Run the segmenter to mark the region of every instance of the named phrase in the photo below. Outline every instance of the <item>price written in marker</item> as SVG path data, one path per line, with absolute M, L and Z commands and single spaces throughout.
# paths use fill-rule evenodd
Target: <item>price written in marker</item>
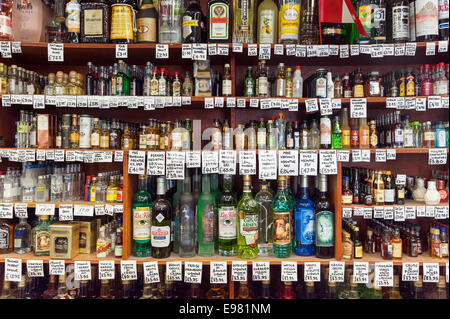
M 156 283 L 160 282 L 160 278 L 159 273 L 157 260 L 152 262 L 145 262 L 143 263 L 144 277 L 144 283 L 147 284 L 152 283 Z
M 26 261 L 27 269 L 27 273 L 28 277 L 44 277 L 44 271 L 43 264 L 43 260 L 28 260 Z
M 182 281 L 182 266 L 181 261 L 177 261 L 179 262 L 166 262 L 166 280 L 171 281 Z
M 256 152 L 254 151 L 240 151 L 239 154 L 239 174 L 242 175 L 255 175 L 256 173 Z
M 99 280 L 107 280 L 105 279 L 111 280 L 115 279 L 115 264 L 113 260 L 100 260 L 98 264 L 98 274 Z
M 219 174 L 228 174 L 235 175 L 236 173 L 236 155 L 237 157 L 236 151 L 232 150 L 220 150 L 219 157 Z
M 213 284 L 219 283 L 224 284 L 228 283 L 227 282 L 227 263 L 225 262 L 211 262 L 210 265 L 210 283 Z
M 336 150 L 329 150 L 325 151 L 321 150 L 320 152 L 319 150 L 320 166 L 320 173 L 326 175 L 336 175 L 337 173 L 337 161 Z
M 403 262 L 402 265 L 402 281 L 414 281 L 414 282 L 419 280 L 419 263 L 415 263 Z
M 22 259 L 10 258 L 5 258 L 4 275 L 4 280 L 7 281 L 21 282 L 22 270 Z
M 293 261 L 282 261 L 281 264 L 281 281 L 285 282 L 286 281 L 297 281 L 298 279 L 297 262 Z
M 270 266 L 269 262 L 254 262 L 256 261 L 252 262 L 252 280 L 255 281 L 263 281 L 270 280 Z
M 426 282 L 435 283 L 439 282 L 439 263 L 425 263 L 424 261 L 423 266 L 423 282 Z
M 232 261 L 232 276 L 231 276 L 233 281 L 247 281 L 247 272 L 248 274 L 247 267 L 247 261 Z
M 299 167 L 298 158 L 298 151 L 288 150 L 279 150 L 278 153 L 278 173 L 279 175 L 288 176 L 298 176 Z
M 75 280 L 91 280 L 91 265 L 90 261 L 74 261 Z
M 368 262 L 354 262 L 353 265 L 353 279 L 354 283 L 360 283 L 364 284 L 369 282 L 369 266 Z
M 330 261 L 329 264 L 329 279 L 328 277 L 329 282 L 344 282 L 345 272 L 345 262 L 335 261 Z
M 64 62 L 64 44 L 60 43 L 48 43 L 48 61 L 51 62 Z
M 307 282 L 320 282 L 320 262 L 305 262 L 304 265 L 304 281 Z
M 275 150 L 261 150 L 258 155 L 259 165 L 259 179 L 275 180 L 277 177 L 277 151 Z
M 137 272 L 136 261 L 134 260 L 121 260 L 120 264 L 121 268 L 121 279 L 124 280 L 137 280 Z
M 300 166 L 299 171 L 300 169 L 300 175 L 316 176 L 317 174 L 317 166 L 318 158 L 317 151 L 310 151 L 300 150 Z
M 65 261 L 63 260 L 49 260 L 49 275 L 65 275 Z
M 379 287 L 393 287 L 394 283 L 393 272 L 393 263 L 391 262 L 378 262 L 376 263 L 375 264 L 375 285 Z

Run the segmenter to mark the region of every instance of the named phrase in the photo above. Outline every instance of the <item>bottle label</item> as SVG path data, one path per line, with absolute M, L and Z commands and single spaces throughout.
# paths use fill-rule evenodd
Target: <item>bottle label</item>
M 215 222 L 214 206 L 213 204 L 209 204 L 203 209 L 202 214 L 202 242 L 205 243 L 210 243 L 214 242 L 214 220 Z
M 169 226 L 152 226 L 151 229 L 151 243 L 152 247 L 162 248 L 167 247 L 170 245 L 170 241 L 171 227 Z
M 434 141 L 435 137 L 435 133 L 432 131 L 425 131 L 424 134 L 424 140 L 427 141 Z
M 442 148 L 446 147 L 446 134 L 445 130 L 441 129 L 439 129 L 438 131 L 437 129 L 436 136 L 435 147 L 442 147 Z
M 393 243 L 392 246 L 392 257 L 395 258 L 401 258 L 402 256 L 402 244 L 400 243 Z
M 108 191 L 107 189 L 106 199 L 108 202 L 112 202 L 115 201 L 116 198 L 114 189 L 109 189 Z
M 328 118 L 321 118 L 320 125 L 320 144 L 325 145 L 331 144 L 331 120 Z
M 10 238 L 9 231 L 10 230 L 1 228 L 0 231 L 0 249 L 4 250 L 9 248 L 9 246 Z
M 299 12 L 300 8 L 298 4 L 291 5 L 289 4 L 283 4 L 279 12 L 279 28 L 280 40 L 298 40 L 299 26 L 299 16 L 300 18 Z
M 180 132 L 172 132 L 172 147 L 175 148 L 181 148 L 182 146 L 182 133 Z
M 308 209 L 300 208 L 300 220 L 298 221 L 300 226 L 295 228 L 296 234 L 296 240 L 300 239 L 301 245 L 312 245 L 314 242 L 314 209 Z
M 379 7 L 375 7 L 373 11 L 373 21 L 376 22 L 382 22 L 386 21 L 386 8 Z
M 399 129 L 396 129 L 394 135 L 394 139 L 396 143 L 403 143 L 403 131 L 400 127 Z
M 183 34 L 183 38 L 186 38 L 192 33 L 193 29 L 192 27 L 195 27 L 199 25 L 199 21 L 197 20 L 193 20 L 191 16 L 185 15 L 187 16 L 183 16 L 182 28 Z
M 379 189 L 375 190 L 375 202 L 378 203 L 384 203 L 384 199 L 385 191 L 383 190 L 377 190 Z
M 97 242 L 96 245 L 96 251 L 97 257 L 101 258 L 105 258 L 107 256 L 108 246 L 106 242 Z
M 371 24 L 372 18 L 371 13 L 372 15 L 372 9 L 370 5 L 363 5 L 359 7 L 359 19 L 365 30 L 370 37 L 371 29 Z
M 256 247 L 258 238 L 258 215 L 246 215 L 245 212 L 241 211 L 240 210 L 239 215 L 244 216 L 244 218 L 240 218 L 239 221 L 239 231 L 241 235 L 245 238 L 245 244 L 251 247 Z
M 318 78 L 316 81 L 316 97 L 321 98 L 326 98 L 327 96 L 327 83 L 326 78 Z
M 157 33 L 156 35 L 157 27 L 157 21 L 156 17 L 143 17 L 137 19 L 137 42 L 156 42 L 157 38 Z
M 416 32 L 415 27 L 416 29 L 415 16 L 415 1 L 411 1 L 409 4 L 409 25 L 410 35 L 409 39 L 411 42 L 415 42 L 416 40 Z
M 146 149 L 147 147 L 147 135 L 145 134 L 141 134 L 139 137 L 139 149 Z
M 258 93 L 260 96 L 263 95 L 267 95 L 268 93 L 268 81 L 267 77 L 259 77 L 258 82 Z
M 355 249 L 355 256 L 353 257 L 358 258 L 362 258 L 363 254 L 363 251 L 362 246 L 356 246 Z
M 273 230 L 274 236 L 273 240 L 274 244 L 279 245 L 287 245 L 291 243 L 291 235 L 292 229 L 291 216 L 289 211 L 282 212 L 274 212 L 273 221 Z
M 373 133 L 372 135 L 371 133 L 370 140 L 370 146 L 374 148 L 376 148 L 378 144 L 378 138 L 377 134 Z
M 393 189 L 385 189 L 384 192 L 384 199 L 385 203 L 393 203 L 395 199 L 395 190 Z
M 275 32 L 278 30 L 275 30 L 276 12 L 271 10 L 262 10 L 260 11 L 259 22 L 259 43 L 273 43 L 276 41 L 275 36 Z
M 133 19 L 134 13 L 131 5 L 123 4 L 112 4 L 111 7 L 111 29 L 110 40 L 121 40 L 125 39 L 129 40 L 133 40 Z
M 99 142 L 100 148 L 109 148 L 109 140 L 108 136 L 101 136 Z
M 219 209 L 219 239 L 233 239 L 237 238 L 236 215 L 236 208 L 232 206 L 224 206 Z
M 329 211 L 322 211 L 316 214 L 316 246 L 325 247 L 330 247 L 334 245 L 334 220 L 333 213 Z
M 351 139 L 350 130 L 345 129 L 347 130 L 342 130 L 342 142 L 343 146 L 350 146 L 351 144 Z
M 68 32 L 71 32 L 80 33 L 80 22 L 81 6 L 80 4 L 73 1 L 71 1 L 67 3 L 66 8 L 67 17 L 66 18 L 66 24 Z
M 400 199 L 404 199 L 405 197 L 405 189 L 403 188 L 399 189 L 397 191 L 397 198 Z
M 48 231 L 39 231 L 35 236 L 35 252 L 49 252 L 50 250 L 50 232 Z
M 443 258 L 447 258 L 449 254 L 448 251 L 448 243 L 441 243 L 440 246 L 440 257 Z
M 103 35 L 103 10 L 101 9 L 85 9 L 84 12 L 84 35 L 89 36 L 99 36 Z
M 149 240 L 151 237 L 151 214 L 150 207 L 137 207 L 133 209 L 133 240 Z
M 342 200 L 342 204 L 352 204 L 353 202 L 353 196 L 351 195 L 343 195 L 341 196 Z
M 365 146 L 369 146 L 370 142 L 370 137 L 369 130 L 367 129 L 361 129 L 360 132 L 360 136 L 359 141 L 360 139 L 360 145 Z
M 342 245 L 343 247 L 343 253 L 342 258 L 347 259 L 351 259 L 352 257 L 353 252 L 352 249 L 353 248 L 352 244 L 344 242 Z
M 209 25 L 209 38 L 213 40 L 228 39 L 229 35 L 229 6 L 224 3 L 215 3 L 210 6 L 209 13 L 210 18 Z
M 404 133 L 404 147 L 413 147 L 413 134 L 412 130 L 405 130 Z
M 7 37 L 11 37 L 11 41 L 12 39 L 12 22 L 10 17 L 2 14 L 1 16 L 0 14 L 0 34 L 4 35 Z
M 166 91 L 166 82 L 165 78 L 161 77 L 158 82 L 158 94 L 161 96 L 165 96 L 167 92 Z
M 409 6 L 396 6 L 392 8 L 392 36 L 394 40 L 396 39 L 409 38 Z
M 364 97 L 364 88 L 362 84 L 355 84 L 354 87 L 353 93 L 353 97 L 358 98 Z
M 417 37 L 424 36 L 438 35 L 439 31 L 438 18 L 438 0 L 416 0 L 416 33 Z

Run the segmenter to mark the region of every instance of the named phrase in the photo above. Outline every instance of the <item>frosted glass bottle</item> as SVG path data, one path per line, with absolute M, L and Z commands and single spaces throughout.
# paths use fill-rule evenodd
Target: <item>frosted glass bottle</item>
M 35 201 L 35 197 L 36 181 L 33 179 L 31 171 L 30 172 L 31 167 L 29 166 L 25 166 L 24 173 L 21 178 L 22 192 L 22 199 L 20 199 L 24 202 L 33 202 Z
M 424 197 L 425 203 L 427 205 L 435 205 L 439 204 L 441 199 L 440 194 L 437 190 L 436 187 L 436 182 L 435 180 L 432 180 L 428 181 L 428 187 Z

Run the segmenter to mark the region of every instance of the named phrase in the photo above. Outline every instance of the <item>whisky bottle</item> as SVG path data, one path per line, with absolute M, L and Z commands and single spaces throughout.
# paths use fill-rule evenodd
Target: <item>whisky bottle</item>
M 210 175 L 204 174 L 202 177 L 202 192 L 198 199 L 198 255 L 208 257 L 213 256 L 215 251 L 214 229 L 216 229 L 217 219 L 215 199 L 214 195 L 211 191 L 210 180 Z
M 134 39 L 134 35 L 133 24 L 135 20 L 134 3 L 132 0 L 113 0 L 111 6 L 111 24 L 110 41 L 114 43 L 133 43 Z
M 315 206 L 316 208 L 315 218 L 316 238 L 315 236 L 316 251 L 315 255 L 319 258 L 334 258 L 334 215 L 332 211 L 327 190 L 327 175 L 320 175 L 319 180 L 319 185 L 320 193 L 319 198 Z
M 230 13 L 230 6 L 228 0 L 209 0 L 207 6 L 207 34 L 207 42 L 220 43 L 229 43 L 231 38 L 230 33 L 230 20 L 231 22 Z
M 237 214 L 237 201 L 235 195 L 232 191 L 233 185 L 231 175 L 224 175 L 223 184 L 223 192 L 218 202 L 218 251 L 220 256 L 233 256 L 237 254 L 237 220 L 236 222 Z
M 191 177 L 186 173 L 184 181 L 183 193 L 181 195 L 179 199 L 178 205 L 179 235 L 178 239 L 179 243 L 179 248 L 178 253 L 180 257 L 191 257 L 195 256 L 196 252 L 195 239 L 195 218 L 194 214 L 195 212 L 194 197 L 191 191 Z
M 157 27 L 157 23 L 158 15 L 156 11 L 152 0 L 143 0 L 140 8 L 136 18 L 137 28 L 137 43 L 157 43 L 157 36 L 158 32 Z
M 132 247 L 132 254 L 137 257 L 147 257 L 151 256 L 151 219 L 152 221 L 151 212 L 151 196 L 146 190 L 146 179 L 145 175 L 139 175 L 139 179 L 138 192 L 133 196 L 132 213 L 133 228 Z
M 0 254 L 11 252 L 13 247 L 13 237 L 14 239 L 13 230 L 13 226 L 3 219 L 0 219 Z
M 48 215 L 40 215 L 38 224 L 35 227 L 33 231 L 33 242 L 34 252 L 36 256 L 50 256 L 50 224 Z
M 256 258 L 258 254 L 258 214 L 259 214 L 258 205 L 254 199 L 253 199 L 251 187 L 251 175 L 244 175 L 243 179 L 244 183 L 242 196 L 238 203 L 238 256 L 245 259 Z
M 58 282 L 58 290 L 57 295 L 52 299 L 74 299 L 72 295 L 69 294 L 67 289 L 66 282 L 66 275 L 59 275 Z
M 110 23 L 110 7 L 105 0 L 90 0 L 81 2 L 81 9 L 80 24 L 81 28 L 80 33 L 81 42 L 88 43 L 105 43 L 109 41 Z

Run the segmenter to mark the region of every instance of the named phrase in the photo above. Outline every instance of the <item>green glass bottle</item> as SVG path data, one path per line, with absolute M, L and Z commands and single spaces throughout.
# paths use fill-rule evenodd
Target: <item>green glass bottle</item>
M 218 251 L 220 256 L 233 256 L 237 254 L 237 228 L 236 224 L 237 202 L 235 194 L 232 191 L 232 175 L 224 175 L 223 180 L 223 192 L 218 203 Z
M 334 258 L 334 216 L 328 194 L 327 187 L 327 175 L 319 175 L 319 186 L 320 194 L 315 206 L 315 221 L 316 233 L 315 242 L 316 247 L 315 254 L 317 258 Z
M 332 149 L 341 149 L 343 148 L 342 141 L 342 132 L 339 121 L 339 117 L 337 116 L 335 116 L 332 132 Z
M 217 219 L 215 202 L 215 198 L 211 190 L 210 175 L 204 174 L 202 177 L 202 192 L 199 197 L 198 202 L 198 255 L 200 256 L 209 257 L 214 256 L 215 248 L 215 241 L 214 239 L 215 235 L 214 230 L 216 229 Z
M 139 175 L 138 192 L 134 195 L 132 205 L 132 222 L 133 226 L 132 243 L 132 255 L 138 257 L 147 257 L 151 256 L 151 196 L 146 190 L 146 179 L 145 175 Z
M 178 254 L 179 250 L 179 225 L 180 221 L 179 204 L 178 206 L 179 199 L 184 190 L 184 185 L 183 180 L 177 180 L 177 189 L 172 199 L 172 206 L 174 210 L 173 217 L 172 225 L 173 231 L 173 252 Z
M 276 194 L 272 203 L 273 217 L 273 247 L 272 252 L 275 257 L 282 258 L 287 258 L 291 256 L 292 252 L 292 225 L 291 210 L 292 206 L 286 191 L 286 176 L 278 176 L 278 189 Z
M 218 174 L 211 174 L 211 193 L 212 193 L 214 197 L 216 202 L 218 202 L 219 201 L 221 196 L 221 192 L 219 188 L 219 181 Z
M 255 81 L 252 75 L 252 67 L 250 66 L 249 65 L 246 77 L 244 81 L 244 96 L 247 97 L 251 97 L 255 96 Z
M 38 223 L 33 230 L 33 242 L 34 252 L 36 256 L 50 256 L 50 223 L 48 215 L 40 215 Z
M 294 216 L 295 198 L 292 191 L 290 184 L 290 181 L 291 177 L 287 176 L 286 177 L 286 190 L 285 188 L 286 195 L 289 201 L 290 207 L 290 213 L 291 221 L 295 221 Z M 292 253 L 294 253 L 295 249 L 295 236 L 293 235 L 294 231 L 293 227 L 291 231 L 292 234 L 291 239 L 292 249 Z M 294 223 L 291 223 L 292 227 L 294 226 Z
M 258 213 L 259 215 L 258 205 L 252 196 L 251 183 L 251 175 L 243 175 L 243 181 L 244 183 L 242 196 L 238 203 L 238 257 L 246 259 L 256 258 L 258 255 Z
M 125 96 L 129 95 L 129 79 L 126 74 L 127 70 L 127 66 L 124 64 L 122 60 L 118 60 L 118 69 L 116 74 L 114 78 L 115 87 L 113 91 L 114 95 L 123 96 Z

